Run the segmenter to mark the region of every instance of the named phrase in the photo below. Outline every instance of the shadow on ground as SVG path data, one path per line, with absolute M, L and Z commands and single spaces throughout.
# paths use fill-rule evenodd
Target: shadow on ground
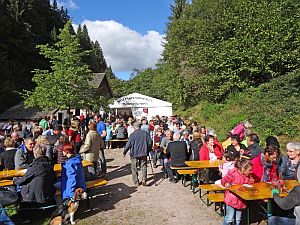
M 86 202 L 82 202 L 80 206 L 79 212 L 76 215 L 76 219 L 83 219 L 89 217 L 98 213 L 98 212 L 105 211 L 113 209 L 115 209 L 115 204 L 122 200 L 129 198 L 131 198 L 132 193 L 136 192 L 137 191 L 137 187 L 130 187 L 123 183 L 115 183 L 117 184 L 108 185 L 104 187 L 93 190 L 92 191 L 90 195 L 92 197 L 89 201 L 89 208 L 87 208 Z

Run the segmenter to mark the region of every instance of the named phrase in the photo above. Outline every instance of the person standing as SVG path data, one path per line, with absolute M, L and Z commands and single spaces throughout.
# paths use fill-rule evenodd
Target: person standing
M 100 135 L 103 141 L 104 143 L 107 135 L 106 130 L 106 125 L 102 120 L 100 113 L 97 113 L 95 116 L 96 127 L 97 131 Z M 107 171 L 106 161 L 104 153 L 104 148 L 100 148 L 99 155 L 99 159 L 98 161 L 100 168 L 102 174 L 105 175 Z
M 96 125 L 94 122 L 90 122 L 88 128 L 89 128 L 89 132 L 88 132 L 84 143 L 81 148 L 79 153 L 81 154 L 83 159 L 87 160 L 93 163 L 93 165 L 92 166 L 88 166 L 88 180 L 92 180 L 96 178 L 97 163 L 100 149 L 104 148 L 104 143 L 100 135 L 96 130 Z
M 135 131 L 131 134 L 127 143 L 124 149 L 123 155 L 125 156 L 129 149 L 130 149 L 131 164 L 131 168 L 133 181 L 135 186 L 139 186 L 137 163 L 140 162 L 142 173 L 142 185 L 146 187 L 147 169 L 147 157 L 148 151 L 151 147 L 151 141 L 149 133 L 140 129 L 140 124 L 137 122 L 133 124 Z

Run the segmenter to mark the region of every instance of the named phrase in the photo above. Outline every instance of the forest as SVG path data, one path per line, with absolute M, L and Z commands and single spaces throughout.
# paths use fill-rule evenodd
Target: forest
M 296 0 L 199 0 L 176 0 L 171 7 L 171 14 L 168 20 L 163 53 L 157 67 L 135 72 L 129 81 L 120 81 L 115 90 L 115 95 L 120 96 L 133 92 L 133 91 L 159 98 L 172 102 L 176 113 L 187 118 L 192 117 L 201 124 L 213 127 L 218 131 L 220 137 L 224 139 L 226 130 L 230 130 L 239 122 L 246 119 L 251 120 L 254 125 L 254 131 L 259 133 L 263 137 L 270 135 L 277 135 L 284 140 L 294 138 L 299 140 L 300 120 L 299 84 L 300 80 L 299 62 L 300 56 L 300 3 Z
M 83 63 L 87 64 L 91 72 L 106 72 L 115 98 L 135 92 L 173 102 L 174 113 L 187 118 L 191 117 L 202 125 L 214 127 L 222 138 L 227 130 L 231 130 L 234 125 L 245 119 L 249 119 L 254 125 L 254 131 L 262 136 L 275 135 L 284 140 L 299 139 L 300 131 L 300 89 L 300 72 L 299 68 L 300 50 L 300 3 L 296 0 L 191 0 L 175 0 L 170 7 L 171 11 L 167 23 L 163 45 L 164 50 L 155 68 L 133 69 L 130 80 L 120 80 L 106 64 L 100 44 L 90 40 L 86 25 L 70 32 L 79 39 L 81 49 L 90 53 L 82 57 Z M 1 32 L 0 53 L 1 72 L 0 107 L 1 111 L 21 100 L 20 93 L 24 90 L 31 90 L 35 87 L 32 71 L 50 69 L 50 61 L 39 53 L 38 45 L 55 45 L 60 31 L 70 18 L 66 9 L 58 8 L 56 0 L 51 5 L 48 0 L 35 1 L 31 0 L 1 0 L 0 9 Z
M 33 82 L 34 70 L 45 70 L 50 69 L 50 60 L 40 53 L 38 46 L 47 44 L 53 46 L 58 40 L 59 33 L 65 25 L 70 19 L 67 9 L 58 6 L 57 1 L 53 0 L 51 5 L 49 0 L 42 0 L 38 1 L 32 0 L 0 0 L 0 20 L 2 25 L 0 29 L 0 63 L 1 67 L 0 92 L 0 113 L 10 107 L 23 100 L 22 97 L 23 90 L 32 90 L 37 84 Z M 86 51 L 89 53 L 82 56 L 82 62 L 87 65 L 91 72 L 103 72 L 108 69 L 103 54 L 100 44 L 96 41 L 91 41 L 88 32 L 87 27 L 79 25 L 76 31 L 70 26 L 70 33 L 76 36 L 80 43 L 81 51 Z

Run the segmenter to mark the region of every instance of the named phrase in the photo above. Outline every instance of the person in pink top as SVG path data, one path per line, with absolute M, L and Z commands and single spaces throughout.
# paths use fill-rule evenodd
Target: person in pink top
M 250 129 L 252 126 L 252 124 L 248 121 L 244 121 L 240 123 L 232 130 L 232 134 L 239 135 L 240 137 L 241 142 L 244 139 L 246 131 Z
M 249 177 L 252 172 L 252 164 L 249 160 L 245 159 L 242 159 L 236 163 L 236 167 L 233 169 L 229 170 L 226 176 L 221 179 L 221 184 L 227 188 L 233 185 L 240 184 L 250 184 L 251 182 L 249 178 Z M 238 225 L 240 224 L 242 215 L 242 211 L 247 207 L 245 202 L 227 189 L 225 192 L 226 214 L 226 215 L 224 219 L 223 225 L 228 225 L 234 222 L 234 217 L 235 219 L 235 224 Z

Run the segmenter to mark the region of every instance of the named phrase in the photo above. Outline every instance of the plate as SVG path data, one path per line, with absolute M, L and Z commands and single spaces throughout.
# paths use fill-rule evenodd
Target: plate
M 253 188 L 253 186 L 248 184 L 244 184 L 242 185 L 248 188 Z

